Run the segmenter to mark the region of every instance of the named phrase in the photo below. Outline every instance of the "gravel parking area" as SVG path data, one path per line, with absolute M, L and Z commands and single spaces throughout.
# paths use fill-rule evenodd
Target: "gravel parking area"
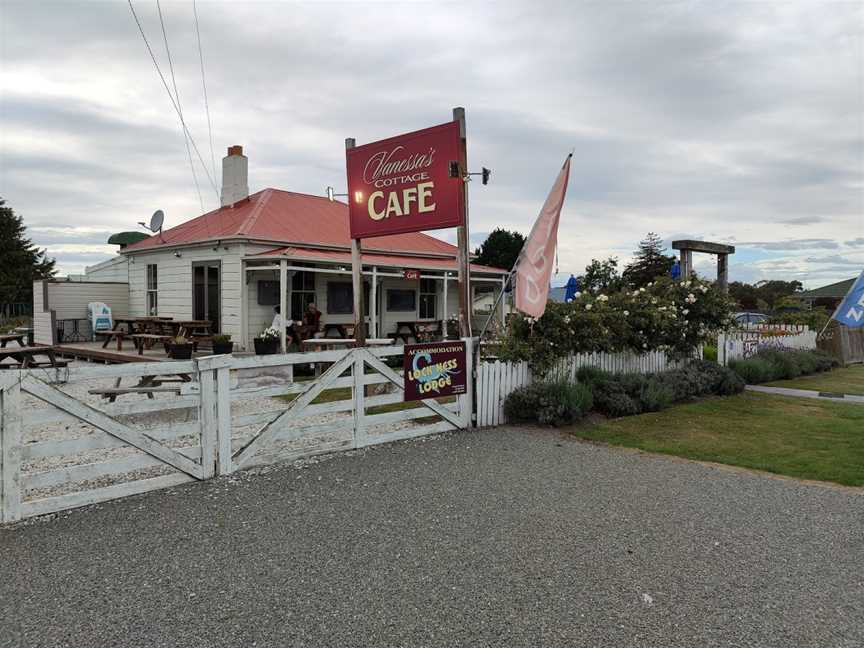
M 139 646 L 143 647 L 284 646 L 778 646 L 864 646 L 864 492 L 782 479 L 583 443 L 550 431 L 520 428 L 499 428 L 382 446 L 294 466 L 284 466 L 130 498 L 0 530 L 0 646 Z

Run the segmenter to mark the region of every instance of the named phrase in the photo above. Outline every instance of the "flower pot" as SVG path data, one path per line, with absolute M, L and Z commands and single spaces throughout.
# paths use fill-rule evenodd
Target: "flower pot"
M 264 355 L 277 354 L 280 344 L 280 339 L 269 339 L 255 338 L 254 343 L 255 353 L 258 355 Z
M 229 341 L 227 342 L 213 342 L 212 345 L 213 355 L 229 354 L 233 352 L 233 342 Z
M 177 360 L 187 360 L 191 359 L 193 351 L 193 344 L 189 343 L 184 344 L 172 344 L 170 347 L 170 358 Z

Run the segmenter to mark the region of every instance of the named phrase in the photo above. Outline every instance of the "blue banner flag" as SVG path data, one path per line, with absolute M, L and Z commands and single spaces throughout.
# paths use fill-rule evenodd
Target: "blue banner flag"
M 864 270 L 853 285 L 842 302 L 835 312 L 833 318 L 848 327 L 853 328 L 864 327 Z

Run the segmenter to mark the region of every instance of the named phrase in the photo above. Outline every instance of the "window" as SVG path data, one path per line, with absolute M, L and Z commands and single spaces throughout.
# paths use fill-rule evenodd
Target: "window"
M 479 285 L 474 287 L 473 313 L 490 313 L 495 302 L 495 286 L 489 285 Z
M 391 312 L 413 312 L 416 308 L 416 291 L 409 289 L 387 289 L 387 310 Z
M 327 314 L 351 314 L 353 311 L 353 287 L 351 283 L 337 282 L 328 282 L 327 287 Z
M 291 279 L 292 291 L 291 295 L 290 316 L 292 320 L 302 320 L 303 316 L 309 304 L 314 303 L 316 299 L 315 292 L 315 273 L 304 271 L 295 271 Z
M 146 267 L 146 280 L 147 284 L 146 299 L 146 311 L 148 316 L 156 316 L 158 313 L 158 287 L 157 264 L 148 264 Z
M 352 283 L 344 282 L 328 282 L 327 287 L 327 314 L 353 314 L 353 287 Z M 370 293 L 370 284 L 364 281 L 364 314 L 369 315 Z
M 257 281 L 257 301 L 258 305 L 273 306 L 280 304 L 279 291 L 279 281 L 264 280 L 266 281 Z
M 420 279 L 419 318 L 424 319 L 434 319 L 436 316 L 436 307 L 437 281 L 433 279 Z

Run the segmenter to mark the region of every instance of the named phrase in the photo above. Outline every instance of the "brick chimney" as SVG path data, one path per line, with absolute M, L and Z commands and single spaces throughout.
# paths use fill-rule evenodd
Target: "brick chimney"
M 228 146 L 227 154 L 222 161 L 223 178 L 222 176 L 221 202 L 222 206 L 230 206 L 248 197 L 249 193 L 248 182 L 248 159 L 243 154 L 242 145 Z

